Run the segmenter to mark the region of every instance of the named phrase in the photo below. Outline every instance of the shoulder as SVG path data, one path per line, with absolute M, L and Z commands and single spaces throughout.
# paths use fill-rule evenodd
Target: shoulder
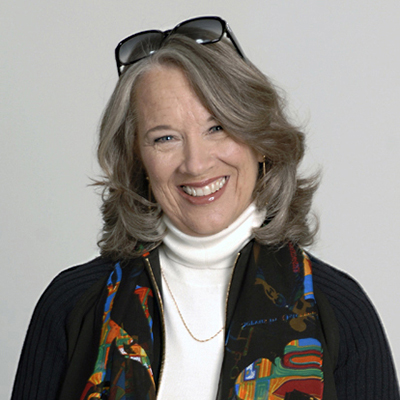
M 97 257 L 89 262 L 71 267 L 63 271 L 56 276 L 50 284 L 44 293 L 53 291 L 57 292 L 61 289 L 64 293 L 65 290 L 67 294 L 79 292 L 81 290 L 86 288 L 108 273 L 113 269 L 113 263 L 101 257 Z
M 39 343 L 47 343 L 49 346 L 51 341 L 53 348 L 61 353 L 66 353 L 66 329 L 69 316 L 72 312 L 83 295 L 100 280 L 106 279 L 113 266 L 112 264 L 101 258 L 97 258 L 85 264 L 75 266 L 65 270 L 55 277 L 42 294 L 36 306 L 31 320 L 29 326 L 25 344 L 30 348 L 35 347 Z
M 391 353 L 384 329 L 373 305 L 359 283 L 347 274 L 308 254 L 312 264 L 313 279 L 314 287 L 324 294 L 331 307 L 336 318 L 339 332 L 339 346 L 338 357 L 335 370 L 335 380 L 339 398 L 384 398 L 398 399 L 398 386 Z M 384 392 L 385 396 L 380 397 Z
M 340 327 L 342 335 L 349 335 L 353 336 L 359 334 L 360 339 L 369 335 L 374 334 L 374 325 L 380 326 L 379 318 L 375 309 L 370 300 L 358 282 L 343 271 L 333 267 L 309 254 L 310 259 L 312 263 L 313 279 L 314 285 L 320 289 L 326 297 L 334 311 Z
M 332 294 L 337 291 L 342 292 L 346 290 L 350 290 L 350 293 L 354 293 L 360 295 L 364 298 L 365 293 L 360 285 L 356 280 L 346 273 L 328 264 L 309 253 L 307 253 L 312 263 L 313 269 L 313 278 L 315 282 L 316 282 L 328 292 Z
M 335 268 L 309 254 L 310 259 L 312 263 L 313 279 L 314 284 L 324 293 L 333 309 L 338 320 L 339 325 L 353 328 L 358 330 L 363 329 L 371 330 L 367 326 L 371 326 L 371 322 L 379 323 L 377 313 L 370 300 L 361 286 L 357 281 L 346 273 Z
M 92 286 L 104 277 L 108 276 L 113 267 L 112 263 L 100 257 L 92 261 L 66 269 L 56 276 L 43 293 L 36 307 L 35 311 L 36 317 L 44 316 L 48 319 L 52 317 L 53 322 L 59 323 L 63 320 L 65 321 L 71 311 L 74 307 L 81 296 Z
M 77 305 L 80 298 L 99 282 L 107 278 L 114 265 L 101 258 L 96 258 L 90 262 L 70 268 L 60 273 L 50 284 L 44 292 L 36 305 L 25 340 L 15 381 L 12 399 L 41 398 L 52 399 L 58 398 L 57 394 L 67 366 L 68 354 L 67 324 L 69 316 Z

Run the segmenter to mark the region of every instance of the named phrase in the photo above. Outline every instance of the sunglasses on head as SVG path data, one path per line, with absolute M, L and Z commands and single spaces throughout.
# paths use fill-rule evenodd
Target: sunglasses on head
M 198 17 L 181 22 L 172 29 L 164 31 L 156 30 L 149 30 L 140 32 L 132 35 L 122 40 L 116 47 L 115 52 L 118 74 L 121 75 L 125 67 L 133 64 L 149 56 L 161 48 L 162 44 L 170 35 L 177 34 L 183 35 L 203 45 L 219 42 L 225 34 L 231 42 L 239 55 L 246 61 L 244 53 L 232 31 L 226 21 L 218 17 L 212 16 L 208 17 Z

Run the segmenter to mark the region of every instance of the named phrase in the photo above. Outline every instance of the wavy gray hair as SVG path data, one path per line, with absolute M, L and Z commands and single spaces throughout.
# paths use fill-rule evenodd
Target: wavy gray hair
M 190 39 L 174 34 L 163 43 L 162 48 L 152 55 L 126 68 L 121 76 L 105 110 L 100 127 L 100 139 L 98 149 L 98 160 L 105 175 L 95 183 L 103 187 L 102 197 L 103 201 L 102 210 L 104 224 L 101 238 L 98 243 L 103 255 L 115 259 L 134 257 L 161 244 L 163 234 L 156 230 L 162 214 L 161 206 L 148 200 L 148 183 L 136 144 L 136 102 L 140 101 L 135 94 L 136 84 L 145 73 L 156 66 L 171 65 L 181 69 L 204 106 L 233 138 L 248 145 L 266 158 L 267 170 L 265 176 L 261 171 L 253 194 L 257 207 L 267 209 L 266 222 L 259 228 L 254 230 L 255 239 L 263 244 L 279 246 L 289 241 L 303 245 L 311 245 L 316 231 L 315 218 L 309 218 L 312 197 L 318 183 L 318 175 L 307 178 L 299 177 L 298 168 L 304 154 L 304 134 L 290 122 L 284 112 L 285 106 L 283 98 L 271 81 L 250 62 L 242 60 L 229 43 L 223 41 L 208 45 L 200 45 Z

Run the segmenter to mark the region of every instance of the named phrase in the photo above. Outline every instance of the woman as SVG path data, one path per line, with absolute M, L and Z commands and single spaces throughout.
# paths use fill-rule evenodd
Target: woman
M 226 23 L 217 17 L 202 17 L 184 22 L 168 32 L 146 31 L 127 38 L 116 49 L 117 66 L 121 76 L 103 117 L 98 154 L 104 177 L 103 208 L 104 227 L 100 245 L 102 256 L 87 264 L 67 270 L 54 280 L 38 304 L 24 346 L 12 399 L 156 399 L 211 399 L 398 399 L 399 395 L 389 348 L 375 312 L 359 286 L 347 276 L 305 253 L 300 247 L 312 243 L 315 230 L 310 224 L 309 211 L 317 179 L 298 177 L 297 167 L 304 154 L 304 135 L 288 122 L 284 114 L 282 101 L 269 81 L 246 57 Z

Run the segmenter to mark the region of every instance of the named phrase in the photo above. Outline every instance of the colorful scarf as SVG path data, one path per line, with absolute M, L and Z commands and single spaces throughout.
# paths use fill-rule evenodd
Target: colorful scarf
M 227 325 L 224 355 L 217 400 L 224 400 L 267 400 L 336 399 L 335 395 L 324 392 L 325 375 L 332 376 L 331 366 L 327 369 L 324 361 L 325 353 L 325 343 L 314 293 L 311 264 L 306 254 L 292 244 L 277 249 L 251 242 L 242 251 L 232 279 L 227 310 Z M 84 387 L 80 392 L 80 400 L 98 399 L 121 400 L 155 399 L 162 361 L 163 344 L 162 325 L 158 293 L 154 286 L 155 276 L 159 278 L 158 252 L 156 251 L 123 265 L 118 262 L 109 277 L 97 304 L 102 304 L 102 313 L 96 359 Z M 72 354 L 71 366 L 80 367 Z

